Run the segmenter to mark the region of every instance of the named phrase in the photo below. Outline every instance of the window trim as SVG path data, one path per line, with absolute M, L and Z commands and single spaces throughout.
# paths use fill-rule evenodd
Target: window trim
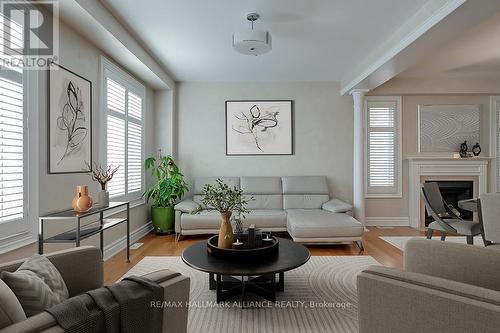
M 364 103 L 363 121 L 364 127 L 363 133 L 364 137 L 364 184 L 365 198 L 402 198 L 402 129 L 402 96 L 366 96 Z M 394 187 L 396 191 L 392 193 L 382 192 L 373 192 L 369 193 L 368 176 L 368 155 L 369 137 L 368 114 L 368 102 L 385 102 L 396 103 L 395 122 L 396 127 L 395 132 L 396 137 L 395 142 L 396 147 L 395 149 L 396 159 L 395 163 L 396 173 L 395 179 L 396 183 Z
M 143 162 L 145 158 L 145 134 L 147 130 L 146 113 L 146 88 L 142 83 L 102 55 L 100 58 L 100 71 L 101 75 L 100 90 L 101 95 L 100 102 L 102 112 L 100 117 L 102 126 L 100 132 L 105 143 L 100 155 L 104 165 L 107 165 L 107 119 L 108 113 L 106 95 L 106 79 L 109 78 L 118 83 L 125 86 L 127 92 L 131 91 L 142 99 L 141 140 L 141 158 Z M 135 205 L 139 205 L 145 203 L 141 193 L 145 190 L 146 178 L 145 171 L 143 170 L 141 180 L 141 190 L 111 198 L 116 201 L 130 201 Z M 128 162 L 128 158 L 127 154 L 128 146 L 125 147 L 126 165 Z M 127 138 L 128 127 L 126 124 L 125 129 L 125 135 Z M 125 119 L 127 124 L 127 116 L 123 114 L 123 119 Z M 127 102 L 124 109 L 128 110 L 128 104 Z M 116 116 L 116 112 L 111 115 Z M 124 178 L 128 178 L 127 173 Z M 133 122 L 137 124 L 139 122 Z
M 490 151 L 488 155 L 492 157 L 491 162 L 491 167 L 494 171 L 493 170 L 494 176 L 492 177 L 493 185 L 490 181 L 492 191 L 499 193 L 500 191 L 500 173 L 499 171 L 500 157 L 498 153 L 498 149 L 500 146 L 500 136 L 498 124 L 499 118 L 498 111 L 500 107 L 500 96 L 496 95 L 490 97 Z

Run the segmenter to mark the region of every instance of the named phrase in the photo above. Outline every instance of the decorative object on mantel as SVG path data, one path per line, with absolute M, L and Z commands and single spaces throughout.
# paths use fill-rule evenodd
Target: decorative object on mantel
M 93 181 L 97 181 L 101 186 L 101 190 L 98 194 L 98 203 L 100 207 L 105 207 L 109 206 L 109 193 L 106 188 L 108 182 L 112 179 L 114 175 L 118 170 L 120 166 L 115 167 L 111 165 L 106 169 L 102 168 L 101 166 L 96 163 L 93 166 L 86 162 L 86 164 L 90 171 L 88 174 L 90 175 Z
M 207 184 L 203 187 L 202 192 L 203 197 L 202 202 L 208 209 L 216 210 L 220 212 L 221 216 L 221 222 L 218 240 L 218 247 L 228 249 L 232 248 L 234 236 L 230 220 L 233 211 L 236 211 L 242 214 L 249 212 L 246 208 L 248 202 L 243 195 L 243 190 L 236 187 L 231 188 L 220 179 L 217 179 L 215 184 Z M 249 200 L 253 200 L 252 196 Z
M 254 101 L 226 101 L 226 155 L 293 155 L 293 113 L 291 100 L 261 101 L 256 100 Z
M 49 174 L 72 173 L 85 173 L 90 171 L 86 167 L 85 161 L 92 161 L 92 83 L 81 76 L 53 62 L 49 62 L 48 81 L 48 170 Z
M 479 156 L 482 150 L 481 147 L 477 141 L 476 144 L 472 147 L 472 151 L 474 155 L 475 156 Z
M 91 206 L 92 208 L 93 201 L 91 196 L 89 196 L 88 187 L 87 185 L 80 185 L 76 187 L 76 194 L 72 201 L 72 207 L 75 212 L 80 213 L 84 213 L 90 210 Z
M 147 188 L 143 195 L 146 199 L 146 201 L 153 200 L 151 211 L 153 226 L 157 233 L 170 233 L 174 232 L 175 226 L 175 215 L 174 206 L 188 190 L 187 184 L 184 179 L 184 175 L 180 171 L 173 159 L 170 155 L 163 156 L 160 149 L 157 157 L 150 157 L 145 160 L 145 168 L 152 170 L 152 176 L 156 177 L 156 183 Z
M 467 154 L 468 148 L 467 141 L 465 141 L 460 144 L 460 149 L 459 151 L 460 157 L 464 158 L 468 157 Z
M 469 142 L 480 142 L 480 109 L 479 105 L 418 105 L 418 152 L 454 152 L 461 142 L 465 140 Z

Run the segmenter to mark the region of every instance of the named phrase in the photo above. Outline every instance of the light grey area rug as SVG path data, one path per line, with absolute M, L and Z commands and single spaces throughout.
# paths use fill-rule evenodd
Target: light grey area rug
M 399 249 L 404 251 L 405 246 L 407 241 L 413 238 L 419 238 L 424 239 L 427 237 L 421 236 L 379 236 L 379 238 Z M 466 244 L 466 236 L 447 236 L 445 241 L 450 242 Z M 474 236 L 474 245 L 479 246 L 485 247 L 481 236 Z M 432 240 L 437 241 L 441 241 L 439 236 L 433 236 Z
M 177 271 L 191 278 L 190 307 L 189 313 L 188 332 L 215 332 L 220 333 L 249 332 L 288 332 L 358 332 L 356 278 L 358 273 L 370 265 L 378 264 L 371 256 L 314 256 L 305 265 L 285 274 L 285 292 L 278 293 L 276 304 L 260 300 L 250 301 L 245 305 L 252 307 L 242 309 L 231 302 L 217 307 L 215 301 L 215 292 L 208 289 L 208 274 L 197 271 L 185 265 L 179 257 L 146 257 L 124 275 L 143 275 L 157 270 L 166 269 Z

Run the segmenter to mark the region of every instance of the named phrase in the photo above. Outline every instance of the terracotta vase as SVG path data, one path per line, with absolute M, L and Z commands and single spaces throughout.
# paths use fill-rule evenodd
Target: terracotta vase
M 92 206 L 93 202 L 92 197 L 88 195 L 88 186 L 81 185 L 76 187 L 76 195 L 73 200 L 72 203 L 72 207 L 76 213 L 84 213 L 88 211 Z
M 219 233 L 218 242 L 218 246 L 219 248 L 223 248 L 230 249 L 232 246 L 234 236 L 230 220 L 232 212 L 221 212 L 221 223 Z

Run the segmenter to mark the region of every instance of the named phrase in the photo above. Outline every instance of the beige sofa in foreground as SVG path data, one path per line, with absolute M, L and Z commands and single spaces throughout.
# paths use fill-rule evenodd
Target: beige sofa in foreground
M 45 255 L 60 272 L 66 284 L 71 297 L 104 286 L 102 255 L 97 247 L 84 246 L 76 248 L 52 253 Z M 5 326 L 9 316 L 4 312 L 0 314 L 0 333 L 30 333 L 35 332 L 56 333 L 63 332 L 62 328 L 58 326 L 54 318 L 46 312 L 35 315 L 17 323 Z M 160 284 L 164 289 L 165 301 L 180 302 L 187 304 L 189 297 L 190 278 L 168 270 L 162 270 L 144 276 Z M 188 310 L 187 306 L 163 308 L 163 325 L 162 332 L 184 333 L 187 329 Z M 21 265 L 24 260 L 0 264 L 0 271 L 14 271 Z
M 373 266 L 363 271 L 357 278 L 359 305 L 359 333 L 387 333 L 394 332 L 403 333 L 426 332 L 453 333 L 466 333 L 477 332 L 486 333 L 500 332 L 500 250 L 436 240 L 412 239 L 406 245 L 404 256 L 404 271 L 378 266 Z

